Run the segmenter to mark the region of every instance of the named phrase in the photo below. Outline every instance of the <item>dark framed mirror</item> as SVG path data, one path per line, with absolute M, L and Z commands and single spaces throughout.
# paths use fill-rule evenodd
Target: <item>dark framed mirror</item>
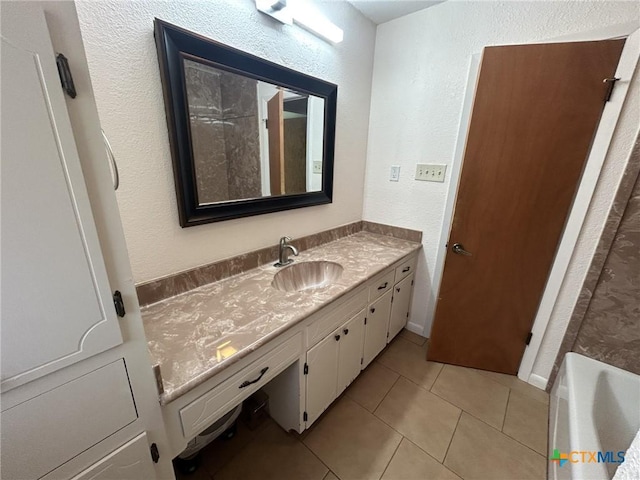
M 162 21 L 155 18 L 155 36 L 163 88 L 180 222 L 183 227 L 296 208 L 331 203 L 332 197 L 337 86 L 249 54 Z

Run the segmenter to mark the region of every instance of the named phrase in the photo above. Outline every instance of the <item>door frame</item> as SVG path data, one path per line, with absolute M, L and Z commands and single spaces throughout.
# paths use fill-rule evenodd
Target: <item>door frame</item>
M 586 32 L 561 38 L 530 43 L 552 43 L 574 41 L 602 40 L 628 36 L 615 76 L 622 79 L 617 83 L 610 101 L 605 105 L 575 198 L 560 241 L 532 328 L 533 338 L 525 350 L 517 377 L 540 388 L 546 388 L 547 379 L 532 373 L 546 331 L 569 269 L 570 262 L 586 217 L 591 209 L 591 202 L 629 87 L 638 59 L 637 53 L 640 48 L 640 30 L 634 24 L 624 24 L 593 32 Z M 429 337 L 441 284 L 448 240 L 450 234 L 460 178 L 481 60 L 481 53 L 471 55 L 469 66 L 468 78 L 464 101 L 459 123 L 459 131 L 453 161 L 450 167 L 450 176 L 434 271 L 433 294 L 423 334 Z M 563 336 L 567 323 L 557 335 Z M 575 288 L 576 298 L 580 288 L 578 284 Z M 610 195 L 612 199 L 616 189 L 612 189 Z M 551 362 L 555 360 L 555 353 Z

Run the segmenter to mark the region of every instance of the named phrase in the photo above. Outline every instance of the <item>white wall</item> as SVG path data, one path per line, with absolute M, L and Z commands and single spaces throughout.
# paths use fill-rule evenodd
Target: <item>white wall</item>
M 152 2 L 148 1 L 126 2 L 116 0 L 92 1 L 78 0 L 77 8 L 101 122 L 111 142 L 120 169 L 121 185 L 117 195 L 135 281 L 142 282 L 255 249 L 276 244 L 281 235 L 302 236 L 362 219 L 362 209 L 375 27 L 349 4 L 342 2 L 316 2 L 324 14 L 346 32 L 344 42 L 334 46 L 295 26 L 284 26 L 256 11 L 254 0 L 227 0 Z M 227 44 L 305 73 L 338 84 L 337 124 L 334 187 L 334 200 L 332 204 L 246 218 L 183 229 L 179 226 L 163 98 L 153 32 L 154 16 Z
M 365 186 L 364 219 L 423 231 L 423 257 L 419 266 L 411 317 L 413 330 L 429 333 L 435 304 L 432 288 L 439 241 L 444 220 L 445 201 L 450 179 L 448 170 L 445 183 L 418 182 L 413 179 L 416 163 L 442 163 L 451 166 L 455 148 L 466 85 L 470 56 L 481 52 L 485 45 L 513 44 L 538 42 L 560 36 L 638 20 L 640 13 L 635 2 L 471 2 L 449 1 L 378 26 L 375 52 L 368 153 Z M 389 167 L 393 164 L 401 165 L 400 182 L 389 182 Z

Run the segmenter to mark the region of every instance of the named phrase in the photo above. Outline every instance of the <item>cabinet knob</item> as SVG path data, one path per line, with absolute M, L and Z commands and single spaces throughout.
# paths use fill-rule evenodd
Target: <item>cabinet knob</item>
M 371 307 L 370 310 L 371 313 L 375 313 L 375 309 L 376 311 L 375 307 Z
M 400 292 L 400 288 L 398 287 L 396 287 L 396 291 L 399 292 Z
M 344 335 L 348 335 L 349 331 L 349 329 L 345 328 L 343 331 Z
M 334 336 L 336 337 L 334 337 L 336 341 L 339 341 L 341 337 L 340 336 L 338 333 L 337 335 Z

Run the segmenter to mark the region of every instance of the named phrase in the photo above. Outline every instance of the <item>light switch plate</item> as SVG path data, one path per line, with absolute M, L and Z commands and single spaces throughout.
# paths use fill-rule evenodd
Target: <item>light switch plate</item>
M 391 167 L 389 180 L 392 181 L 397 182 L 399 181 L 400 169 L 400 165 L 392 165 Z
M 313 173 L 316 174 L 321 174 L 322 172 L 322 161 L 313 161 Z
M 446 169 L 447 165 L 429 164 L 416 164 L 415 180 L 437 182 L 444 182 L 445 178 Z

